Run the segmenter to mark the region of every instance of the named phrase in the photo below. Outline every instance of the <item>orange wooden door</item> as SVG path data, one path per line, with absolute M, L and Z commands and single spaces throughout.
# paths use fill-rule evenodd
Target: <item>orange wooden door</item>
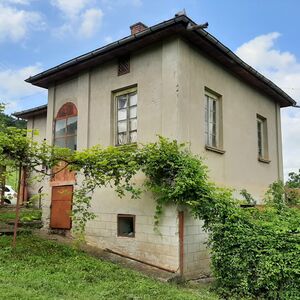
M 70 218 L 72 207 L 73 187 L 71 184 L 66 186 L 56 186 L 52 187 L 51 211 L 50 223 L 50 227 L 56 229 L 71 229 L 71 216 Z

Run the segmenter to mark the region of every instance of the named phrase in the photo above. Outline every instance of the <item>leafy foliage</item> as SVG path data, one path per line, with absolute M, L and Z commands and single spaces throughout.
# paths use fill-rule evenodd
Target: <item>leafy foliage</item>
M 300 188 L 300 168 L 298 173 L 294 172 L 288 173 L 289 177 L 286 183 L 287 187 L 292 188 Z
M 243 197 L 245 200 L 247 204 L 251 205 L 255 205 L 256 203 L 256 201 L 252 196 L 246 189 L 242 189 L 240 192 L 240 193 Z
M 217 290 L 225 297 L 234 296 L 238 298 L 243 297 L 266 299 L 299 299 L 300 275 L 300 263 L 299 259 L 300 251 L 300 227 L 299 220 L 300 216 L 299 211 L 295 210 L 286 211 L 279 215 L 277 210 L 269 208 L 263 211 L 259 211 L 256 209 L 244 209 L 231 216 L 225 224 L 215 224 L 212 232 L 210 236 L 212 251 L 212 263 L 217 282 Z
M 4 108 L 5 108 L 4 104 L 0 103 L 0 124 L 2 124 L 4 128 L 5 127 L 15 127 L 21 129 L 26 129 L 26 121 L 24 120 L 20 120 L 13 117 L 4 113 Z M 0 128 L 1 131 L 3 129 L 1 125 Z

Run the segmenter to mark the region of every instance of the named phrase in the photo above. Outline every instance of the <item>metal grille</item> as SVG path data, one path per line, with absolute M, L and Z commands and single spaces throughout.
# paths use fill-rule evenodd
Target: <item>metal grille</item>
M 58 112 L 56 119 L 64 118 L 72 116 L 77 116 L 78 113 L 77 110 L 76 106 L 72 103 L 71 102 L 67 102 L 62 106 Z
M 130 72 L 130 57 L 128 56 L 126 57 L 124 57 L 119 59 L 118 68 L 118 76 L 126 74 Z

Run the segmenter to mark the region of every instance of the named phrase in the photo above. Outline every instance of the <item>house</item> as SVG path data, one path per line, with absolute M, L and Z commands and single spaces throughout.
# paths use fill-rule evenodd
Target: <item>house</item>
M 132 143 L 145 143 L 157 140 L 157 134 L 181 141 L 188 141 L 192 152 L 203 157 L 210 170 L 210 177 L 219 185 L 233 188 L 238 192 L 245 187 L 258 201 L 262 198 L 269 184 L 283 177 L 280 108 L 295 105 L 295 101 L 278 87 L 244 62 L 219 41 L 185 15 L 180 15 L 151 27 L 138 23 L 131 26 L 131 35 L 120 40 L 61 64 L 26 80 L 31 84 L 48 89 L 48 105 L 17 113 L 18 117 L 28 119 L 28 128 L 40 129 L 40 139 L 46 138 L 48 143 L 80 150 L 98 144 L 105 146 Z M 207 238 L 201 227 L 201 221 L 194 220 L 187 211 L 182 211 L 176 207 L 167 207 L 161 221 L 160 234 L 153 232 L 155 203 L 150 194 L 145 194 L 140 200 L 120 199 L 109 187 L 96 191 L 92 203 L 92 210 L 97 216 L 95 220 L 88 222 L 86 230 L 86 241 L 91 244 L 190 278 L 209 273 L 209 255 L 205 242 Z M 44 228 L 71 230 L 71 222 L 67 212 L 71 208 L 73 187 L 75 178 L 65 172 L 43 187 L 48 193 L 43 209 Z

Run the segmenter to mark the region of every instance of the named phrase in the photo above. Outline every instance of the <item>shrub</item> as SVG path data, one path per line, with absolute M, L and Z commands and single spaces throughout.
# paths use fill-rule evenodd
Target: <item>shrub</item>
M 239 209 L 239 212 L 227 219 L 226 223 L 220 224 L 215 224 L 210 235 L 210 239 L 213 271 L 216 278 L 217 289 L 225 298 L 230 296 L 255 298 L 264 299 L 300 299 L 300 227 L 299 225 L 300 215 L 299 211 L 290 209 L 279 215 L 277 210 L 271 208 L 261 211 L 255 209 Z

